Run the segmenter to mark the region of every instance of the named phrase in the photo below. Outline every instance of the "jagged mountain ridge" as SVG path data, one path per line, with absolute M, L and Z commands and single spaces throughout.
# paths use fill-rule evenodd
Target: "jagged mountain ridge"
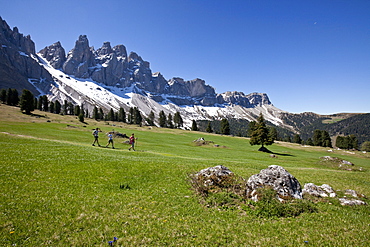
M 191 120 L 206 120 L 226 118 L 241 118 L 252 121 L 262 112 L 268 120 L 279 125 L 284 124 L 279 118 L 280 110 L 272 105 L 266 94 L 260 93 L 245 94 L 241 92 L 229 92 L 217 94 L 212 86 L 207 85 L 204 80 L 198 78 L 188 81 L 178 77 L 166 80 L 160 72 L 152 73 L 149 62 L 145 61 L 135 51 L 128 54 L 125 45 L 111 46 L 109 42 L 104 42 L 103 46 L 96 50 L 90 46 L 86 35 L 80 35 L 73 48 L 67 54 L 59 41 L 35 53 L 35 45 L 29 36 L 23 36 L 15 27 L 12 31 L 5 21 L 1 19 L 1 26 L 0 39 L 1 43 L 0 52 L 1 77 L 0 82 L 2 88 L 30 89 L 35 95 L 46 94 L 50 100 L 69 101 L 73 103 L 82 105 L 91 112 L 95 105 L 108 111 L 112 108 L 117 111 L 121 106 L 127 111 L 130 107 L 137 106 L 142 111 L 143 115 L 148 115 L 152 111 L 157 114 L 162 110 L 167 114 L 179 111 L 186 123 L 190 124 Z
M 31 90 L 35 95 L 46 94 L 50 100 L 69 101 L 75 104 L 83 105 L 91 113 L 94 106 L 101 107 L 107 111 L 112 108 L 117 111 L 122 106 L 127 112 L 130 107 L 138 107 L 146 117 L 152 110 L 156 115 L 162 110 L 167 114 L 179 111 L 189 127 L 192 120 L 219 120 L 224 117 L 252 121 L 261 113 L 272 123 L 298 133 L 302 126 L 297 119 L 305 118 L 304 114 L 291 114 L 274 107 L 266 94 L 260 93 L 245 94 L 241 92 L 228 92 L 217 94 L 212 86 L 207 85 L 204 80 L 198 78 L 188 81 L 178 77 L 166 80 L 162 74 L 158 72 L 152 73 L 149 62 L 145 61 L 135 51 L 128 54 L 125 46 L 117 45 L 112 48 L 109 42 L 104 42 L 102 46 L 96 50 L 89 46 L 87 36 L 81 34 L 72 50 L 66 53 L 60 42 L 48 46 L 36 53 L 35 45 L 30 36 L 23 36 L 15 26 L 12 31 L 5 21 L 0 18 L 0 88 L 15 88 L 19 91 L 25 88 Z M 319 115 L 313 113 L 313 119 L 318 119 Z M 308 124 L 314 120 L 308 120 Z

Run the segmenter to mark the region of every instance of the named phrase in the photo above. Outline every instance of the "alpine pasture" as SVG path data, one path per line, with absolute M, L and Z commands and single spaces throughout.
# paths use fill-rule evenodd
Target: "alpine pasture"
M 16 107 L 0 105 L 0 187 L 0 246 L 243 246 L 368 246 L 370 242 L 370 206 L 342 206 L 334 200 L 316 202 L 318 211 L 314 213 L 304 213 L 296 217 L 280 218 L 259 218 L 237 208 L 219 209 L 201 204 L 189 181 L 189 175 L 207 167 L 222 165 L 246 179 L 271 165 L 280 165 L 298 179 L 302 187 L 305 183 L 328 184 L 336 190 L 352 189 L 370 197 L 370 155 L 359 152 L 350 153 L 343 151 L 328 153 L 326 148 L 308 147 L 287 143 L 277 143 L 267 147 L 278 156 L 272 159 L 268 154 L 257 151 L 259 147 L 250 145 L 247 138 L 224 136 L 200 132 L 131 125 L 85 119 L 86 123 L 80 123 L 76 117 L 58 115 L 36 111 L 31 115 L 25 115 Z M 105 134 L 112 130 L 129 135 L 133 132 L 138 139 L 136 151 L 128 151 L 129 145 L 122 143 L 128 139 L 114 138 L 115 149 L 93 146 L 92 128 L 101 127 L 99 145 L 106 146 L 108 138 Z M 346 171 L 323 165 L 318 158 L 329 155 L 350 161 L 357 167 L 362 167 L 362 171 Z M 192 141 L 201 137 L 220 146 L 211 145 L 197 146 Z

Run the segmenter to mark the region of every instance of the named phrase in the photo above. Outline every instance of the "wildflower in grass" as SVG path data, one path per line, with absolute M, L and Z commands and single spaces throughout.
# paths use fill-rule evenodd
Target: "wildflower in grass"
M 14 232 L 15 231 L 11 231 L 10 234 L 13 234 Z

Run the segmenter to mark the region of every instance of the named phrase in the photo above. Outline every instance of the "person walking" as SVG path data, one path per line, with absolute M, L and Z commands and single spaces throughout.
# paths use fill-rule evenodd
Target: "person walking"
M 135 140 L 138 138 L 135 138 L 134 133 L 130 136 L 129 140 L 129 144 L 130 142 L 131 146 L 128 150 L 130 151 L 132 148 L 134 152 L 135 150 Z
M 95 130 L 94 128 L 92 135 L 93 133 L 94 139 L 94 143 L 93 141 L 92 146 L 96 146 L 95 145 L 96 142 L 100 148 L 100 145 L 98 140 L 99 136 L 98 137 L 99 132 L 100 132 L 102 131 L 98 128 L 96 128 Z
M 108 144 L 112 144 L 112 149 L 114 149 L 113 137 L 112 132 L 109 132 L 108 135 L 108 142 L 106 146 L 107 147 L 110 145 Z

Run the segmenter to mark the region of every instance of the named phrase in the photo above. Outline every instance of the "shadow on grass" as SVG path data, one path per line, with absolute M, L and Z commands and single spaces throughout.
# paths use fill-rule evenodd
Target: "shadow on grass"
M 293 157 L 295 155 L 280 153 L 276 153 L 271 151 L 265 147 L 262 147 L 257 150 L 259 151 L 275 155 L 284 156 L 289 156 Z

